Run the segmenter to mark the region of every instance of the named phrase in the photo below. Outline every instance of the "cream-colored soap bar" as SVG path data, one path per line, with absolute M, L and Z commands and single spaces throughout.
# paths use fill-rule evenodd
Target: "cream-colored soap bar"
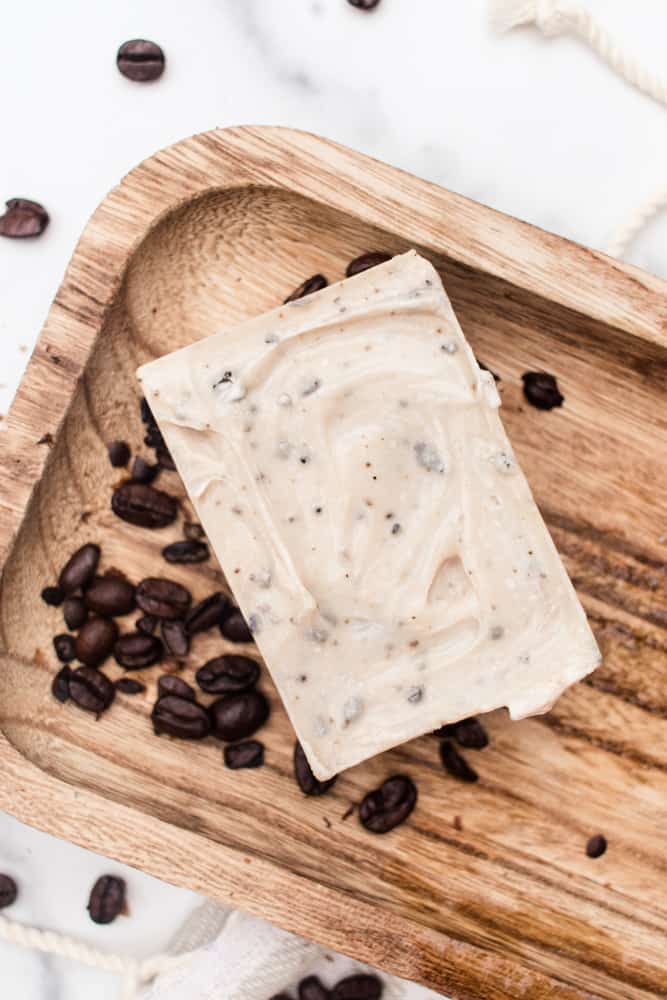
M 315 774 L 321 779 L 450 721 L 507 705 L 513 719 L 546 710 L 566 687 L 593 670 L 601 658 L 586 618 L 515 458 L 498 415 L 499 398 L 492 377 L 477 366 L 434 268 L 412 252 L 142 367 L 138 376 L 206 531 L 276 683 Z

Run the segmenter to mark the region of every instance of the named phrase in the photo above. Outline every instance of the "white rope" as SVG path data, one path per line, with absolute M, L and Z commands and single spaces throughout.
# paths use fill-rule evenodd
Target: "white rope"
M 547 38 L 567 33 L 577 36 L 590 46 L 617 74 L 640 91 L 663 105 L 667 105 L 667 87 L 661 78 L 642 67 L 638 60 L 623 51 L 618 43 L 601 26 L 584 6 L 572 0 L 491 0 L 491 19 L 496 30 L 503 32 L 524 25 L 535 24 Z M 620 257 L 641 230 L 655 214 L 667 205 L 667 188 L 661 190 L 642 205 L 628 221 L 618 229 L 609 242 L 606 252 L 612 256 Z
M 624 51 L 611 35 L 599 24 L 585 7 L 570 0 L 492 0 L 491 9 L 492 22 L 498 31 L 506 31 L 518 26 L 535 24 L 547 38 L 567 33 L 578 36 L 585 42 L 620 76 L 648 96 L 667 106 L 667 87 L 660 77 L 644 68 L 639 61 Z
M 0 938 L 15 945 L 66 958 L 94 968 L 114 973 L 122 977 L 122 990 L 120 1000 L 135 1000 L 140 989 L 151 981 L 159 974 L 182 964 L 190 959 L 189 954 L 174 956 L 161 954 L 142 960 L 103 952 L 75 939 L 49 931 L 45 931 L 8 920 L 5 916 L 0 916 Z
M 624 224 L 617 229 L 605 248 L 606 253 L 615 257 L 621 257 L 638 234 L 656 214 L 667 206 L 667 188 L 663 188 L 638 208 L 633 216 Z

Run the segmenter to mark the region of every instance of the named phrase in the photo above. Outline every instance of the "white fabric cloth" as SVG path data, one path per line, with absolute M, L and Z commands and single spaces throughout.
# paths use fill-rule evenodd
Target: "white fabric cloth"
M 163 972 L 141 996 L 142 1000 L 266 1000 L 283 991 L 295 996 L 299 980 L 308 975 L 317 974 L 327 986 L 332 986 L 341 977 L 367 968 L 351 960 L 327 951 L 301 938 L 237 911 L 229 912 L 211 903 L 201 907 L 172 943 L 172 953 L 199 947 L 190 960 Z M 380 972 L 384 985 L 383 1000 L 434 1000 L 438 994 Z M 201 946 L 201 933 L 205 935 L 221 921 L 222 928 L 213 939 Z

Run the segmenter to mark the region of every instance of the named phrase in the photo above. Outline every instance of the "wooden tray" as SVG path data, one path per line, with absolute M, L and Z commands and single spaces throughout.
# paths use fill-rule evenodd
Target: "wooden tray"
M 667 529 L 667 287 L 662 281 L 314 136 L 271 128 L 240 128 L 198 135 L 155 155 L 132 172 L 99 206 L 78 244 L 8 419 L 1 460 L 2 666 L 0 673 L 0 807 L 38 827 L 240 907 L 330 946 L 465 1000 L 642 998 L 667 996 L 667 604 L 664 536 Z M 488 718 L 492 746 L 473 758 L 482 778 L 476 786 L 461 785 L 441 771 L 435 738 L 421 739 L 347 772 L 325 798 L 304 799 L 291 778 L 292 733 L 273 692 L 274 713 L 266 732 L 268 766 L 256 772 L 229 772 L 222 765 L 220 743 L 189 745 L 152 736 L 148 716 L 154 693 L 154 667 L 146 700 L 120 697 L 101 722 L 53 700 L 48 689 L 56 667 L 50 637 L 62 628 L 60 610 L 46 608 L 38 596 L 74 548 L 88 539 L 101 542 L 105 567 L 121 567 L 135 580 L 160 571 L 185 580 L 201 598 L 221 581 L 216 568 L 169 570 L 158 551 L 180 528 L 150 532 L 118 522 L 109 511 L 110 491 L 120 475 L 109 467 L 104 443 L 118 437 L 140 445 L 136 365 L 273 306 L 315 270 L 337 279 L 350 258 L 370 248 L 399 252 L 413 245 L 435 262 L 478 357 L 500 374 L 507 429 L 600 639 L 606 661 L 590 680 L 570 691 L 546 718 L 511 724 L 503 712 Z M 414 775 L 421 798 L 410 822 L 386 837 L 371 836 L 346 811 L 367 790 L 396 770 Z M 537 367 L 556 372 L 566 398 L 563 409 L 545 414 L 524 405 L 520 373 Z M 610 848 L 598 861 L 585 856 L 587 838 L 604 832 Z M 191 662 L 200 663 L 221 640 L 197 641 Z M 179 490 L 176 475 L 168 472 L 165 489 Z

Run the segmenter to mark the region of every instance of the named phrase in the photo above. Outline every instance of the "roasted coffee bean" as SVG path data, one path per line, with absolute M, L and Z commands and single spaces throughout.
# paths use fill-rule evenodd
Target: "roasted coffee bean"
M 63 610 L 63 615 L 65 623 L 69 629 L 77 630 L 84 624 L 88 617 L 88 611 L 83 600 L 78 597 L 69 597 L 64 601 Z
M 473 783 L 478 780 L 478 774 L 467 762 L 450 741 L 446 740 L 440 745 L 440 754 L 443 765 L 448 772 L 454 777 L 463 782 Z
M 330 992 L 316 975 L 311 975 L 301 980 L 298 985 L 298 1000 L 330 1000 Z
M 162 555 L 167 562 L 179 564 L 194 563 L 198 563 L 207 560 L 210 555 L 208 547 L 204 542 L 196 541 L 185 540 L 172 543 L 163 548 Z
M 219 699 L 210 706 L 211 719 L 213 732 L 219 739 L 230 742 L 242 740 L 250 736 L 265 723 L 269 715 L 270 707 L 268 701 L 262 693 L 254 690 L 230 695 Z
M 260 672 L 259 664 L 254 660 L 248 657 L 230 654 L 226 654 L 210 660 L 197 670 L 195 677 L 200 688 L 207 693 L 220 695 L 241 692 L 252 688 L 257 682 Z
M 131 469 L 131 478 L 133 482 L 148 485 L 155 479 L 159 471 L 159 466 L 156 464 L 150 464 L 140 456 L 135 456 Z
M 292 1000 L 292 999 L 288 994 L 284 993 L 279 993 L 270 998 L 270 1000 Z
M 68 663 L 76 658 L 76 651 L 75 640 L 73 636 L 65 633 L 54 636 L 53 642 L 54 649 L 59 660 L 64 663 Z
M 121 616 L 129 613 L 135 609 L 135 588 L 129 581 L 119 576 L 108 575 L 96 578 L 85 591 L 84 600 L 87 607 L 92 611 L 102 616 L 111 617 Z
M 164 527 L 172 523 L 176 518 L 178 510 L 178 505 L 175 498 L 151 486 L 137 482 L 127 482 L 114 491 L 111 502 L 112 511 L 122 519 L 134 525 L 156 529 Z
M 154 42 L 141 39 L 135 39 L 123 43 L 119 48 L 116 59 L 118 69 L 122 75 L 134 82 L 151 82 L 158 79 L 163 73 L 165 66 L 165 58 L 163 50 Z
M 598 834 L 591 837 L 588 841 L 586 847 L 586 853 L 589 858 L 595 859 L 600 857 L 607 851 L 607 841 L 604 835 Z
M 119 468 L 127 466 L 131 456 L 130 446 L 124 441 L 117 440 L 112 442 L 108 445 L 108 454 L 110 462 L 113 467 Z
M 100 671 L 93 667 L 84 666 L 72 672 L 69 682 L 69 691 L 71 699 L 82 709 L 99 715 L 112 704 L 115 694 L 115 688 L 109 679 Z
M 0 235 L 12 238 L 23 238 L 41 235 L 46 228 L 49 222 L 48 214 L 42 205 L 34 201 L 22 198 L 13 198 L 6 201 L 6 213 L 0 217 Z
M 318 273 L 307 279 L 290 294 L 284 301 L 285 304 L 298 300 L 308 295 L 327 287 L 328 283 L 327 278 L 323 275 Z
M 69 666 L 63 666 L 54 677 L 51 688 L 52 694 L 59 702 L 63 703 L 67 701 L 70 695 L 69 688 L 69 683 L 73 672 Z
M 297 741 L 295 745 L 293 758 L 294 774 L 301 791 L 306 795 L 311 796 L 318 796 L 324 794 L 332 787 L 336 780 L 336 776 L 330 779 L 322 781 L 316 778 L 313 773 L 300 743 Z
M 0 909 L 3 909 L 13 904 L 17 897 L 18 893 L 17 885 L 14 879 L 5 874 L 0 874 Z
M 145 634 L 153 634 L 157 626 L 159 619 L 151 615 L 144 615 L 136 621 L 136 626 L 137 630 Z
M 46 586 L 41 592 L 41 598 L 48 606 L 58 606 L 62 604 L 65 596 L 59 586 Z
M 254 768 L 262 766 L 264 762 L 264 746 L 261 742 L 254 740 L 248 740 L 244 742 L 225 746 L 223 755 L 225 764 L 229 769 L 237 769 Z
M 220 592 L 216 592 L 203 600 L 192 609 L 185 619 L 186 629 L 190 635 L 209 630 L 215 626 L 221 624 L 229 609 L 229 600 Z
M 136 603 L 145 613 L 163 619 L 173 619 L 182 618 L 187 614 L 191 601 L 191 595 L 187 589 L 178 583 L 164 578 L 147 578 L 140 582 L 136 590 Z
M 203 739 L 209 734 L 211 726 L 208 713 L 205 708 L 193 701 L 174 695 L 168 695 L 158 699 L 153 709 L 151 717 L 156 735 L 164 733 L 182 739 Z
M 196 693 L 192 686 L 190 685 L 180 677 L 172 674 L 167 674 L 160 677 L 158 681 L 158 697 L 164 697 L 168 695 L 173 695 L 191 701 L 196 701 Z
M 563 404 L 565 397 L 560 393 L 555 376 L 544 372 L 527 372 L 522 375 L 524 397 L 529 403 L 540 410 L 550 410 Z
M 76 655 L 81 662 L 92 667 L 98 666 L 109 656 L 118 637 L 118 627 L 111 619 L 100 617 L 92 617 L 82 627 L 75 641 Z
M 391 260 L 391 255 L 383 252 L 376 251 L 366 253 L 352 260 L 348 265 L 345 273 L 347 277 L 351 277 L 373 267 Z
M 239 643 L 246 643 L 252 641 L 252 634 L 241 612 L 238 608 L 234 608 L 225 617 L 220 626 L 221 635 L 232 642 Z
M 183 621 L 179 619 L 173 620 L 163 620 L 161 623 L 161 632 L 162 640 L 167 651 L 171 656 L 178 657 L 184 657 L 188 654 L 190 642 L 189 637 Z
M 124 694 L 131 695 L 135 695 L 146 691 L 146 687 L 144 684 L 133 678 L 127 677 L 122 677 L 116 680 L 114 685 L 117 690 Z
M 359 809 L 359 815 L 362 825 L 370 831 L 379 834 L 387 833 L 406 820 L 414 809 L 417 799 L 417 789 L 411 778 L 399 774 L 388 779 L 378 788 L 368 793 L 361 802 Z
M 492 376 L 495 382 L 500 382 L 500 376 L 489 368 L 486 364 L 477 358 L 476 357 L 477 364 L 481 370 L 489 372 Z
M 124 879 L 114 876 L 106 875 L 99 878 L 92 888 L 87 908 L 91 919 L 98 924 L 108 924 L 114 921 L 117 916 L 122 913 L 125 907 L 126 885 Z
M 158 637 L 138 632 L 124 634 L 118 638 L 113 648 L 113 655 L 117 662 L 126 669 L 144 669 L 159 661 L 163 655 L 163 645 Z
M 382 981 L 376 975 L 360 973 L 351 975 L 343 979 L 336 984 L 331 992 L 331 1000 L 379 1000 L 383 991 Z
M 169 450 L 163 442 L 156 447 L 155 451 L 157 462 L 159 467 L 167 470 L 176 471 L 176 466 Z
M 183 525 L 183 533 L 185 538 L 191 541 L 206 541 L 206 536 L 204 530 L 200 524 L 195 522 L 185 521 Z
M 460 746 L 467 749 L 482 749 L 488 746 L 489 739 L 485 729 L 478 719 L 472 717 L 459 721 L 452 726 L 453 736 Z
M 374 10 L 382 0 L 348 0 L 349 5 L 361 10 L 368 11 Z
M 165 446 L 163 436 L 156 423 L 147 424 L 147 430 L 144 439 L 144 443 L 149 447 L 156 450 Z
M 98 545 L 90 543 L 82 546 L 72 555 L 60 573 L 58 585 L 65 595 L 70 595 L 78 589 L 87 585 L 93 578 L 97 569 L 101 553 Z

